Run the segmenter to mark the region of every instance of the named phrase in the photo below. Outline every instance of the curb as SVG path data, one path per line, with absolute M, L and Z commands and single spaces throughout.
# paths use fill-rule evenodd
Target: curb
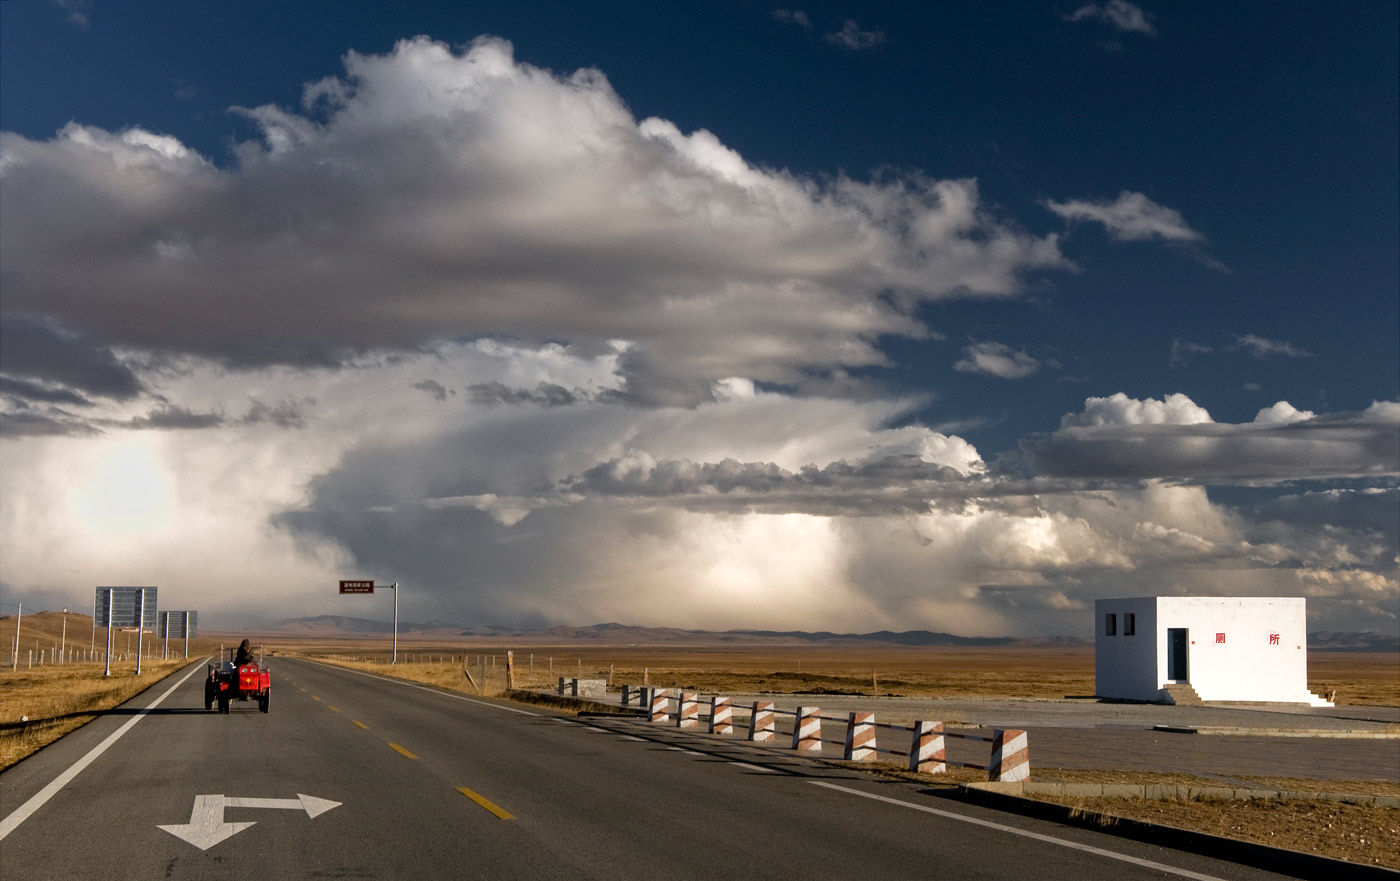
M 1353 739 L 1400 739 L 1400 731 L 1369 729 L 1308 729 L 1286 728 L 1253 728 L 1210 726 L 1187 727 L 1183 726 L 1156 725 L 1150 730 L 1169 733 L 1208 735 L 1226 735 L 1260 737 L 1291 737 Z
M 1007 793 L 991 791 L 976 785 L 959 785 L 955 797 L 995 809 L 1088 829 L 1107 834 L 1261 869 L 1292 877 L 1325 881 L 1338 878 L 1359 879 L 1398 879 L 1400 873 L 1386 868 L 1361 864 L 1198 832 L 1123 818 L 1110 814 L 1030 799 Z
M 1094 798 L 1132 798 L 1156 800 L 1191 800 L 1202 798 L 1229 800 L 1270 799 L 1296 799 L 1372 805 L 1390 808 L 1400 808 L 1400 797 L 1368 795 L 1349 793 L 1170 785 L 1110 784 L 1067 784 L 1028 782 L 998 783 L 997 782 L 961 784 L 980 791 L 1022 797 L 1033 797 L 1039 795 Z

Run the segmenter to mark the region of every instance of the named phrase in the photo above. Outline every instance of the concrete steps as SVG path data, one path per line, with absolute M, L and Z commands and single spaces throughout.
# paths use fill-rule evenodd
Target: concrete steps
M 1167 684 L 1163 689 L 1166 693 L 1165 699 L 1161 702 L 1176 705 L 1191 705 L 1198 706 L 1204 704 L 1192 685 L 1188 683 Z

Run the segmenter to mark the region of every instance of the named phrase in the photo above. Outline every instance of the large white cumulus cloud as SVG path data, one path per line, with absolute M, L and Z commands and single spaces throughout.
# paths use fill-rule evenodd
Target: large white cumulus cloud
M 559 75 L 515 61 L 509 42 L 483 37 L 461 52 L 423 37 L 401 42 L 388 55 L 347 54 L 345 76 L 309 85 L 299 111 L 269 106 L 241 110 L 258 128 L 261 142 L 241 144 L 234 168 L 218 168 L 170 137 L 134 128 L 117 134 L 74 124 L 42 143 L 7 133 L 0 145 L 6 314 L 47 320 L 98 345 L 197 355 L 240 366 L 342 363 L 350 354 L 384 348 L 410 349 L 444 339 L 486 334 L 599 349 L 620 338 L 633 343 L 622 363 L 622 392 L 647 403 L 691 403 L 709 398 L 714 382 L 730 375 L 790 385 L 843 368 L 883 363 L 877 335 L 923 333 L 910 311 L 920 301 L 955 295 L 1000 297 L 1017 291 L 1026 270 L 1068 266 L 1054 236 L 1036 237 L 998 220 L 979 201 L 975 182 L 907 176 L 863 182 L 841 177 L 823 183 L 752 165 L 705 130 L 685 134 L 665 119 L 636 120 L 599 70 Z

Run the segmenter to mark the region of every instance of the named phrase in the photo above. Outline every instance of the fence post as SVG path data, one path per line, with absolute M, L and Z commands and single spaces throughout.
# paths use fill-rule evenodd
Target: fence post
M 630 685 L 624 683 L 621 687 L 621 693 L 620 698 L 621 702 L 621 706 L 626 707 L 630 705 Z
M 798 707 L 795 715 L 792 749 L 802 752 L 821 752 L 822 747 L 820 739 L 821 729 L 820 709 L 815 707 Z
M 676 722 L 677 728 L 694 728 L 699 726 L 698 703 L 698 694 L 681 691 Z
M 513 689 L 516 687 L 514 665 L 513 651 L 508 650 L 506 654 L 507 684 L 509 689 Z
M 1027 731 L 1014 729 L 994 730 L 991 760 L 988 768 L 989 782 L 1012 782 L 1027 781 L 1031 778 Z
M 844 759 L 848 761 L 865 761 L 874 759 L 876 751 L 876 734 L 874 726 L 874 713 L 853 711 L 849 713 L 844 749 Z
M 773 710 L 773 703 L 768 701 L 753 701 L 750 724 L 747 740 L 751 742 L 767 742 L 773 740 L 775 736 L 775 722 Z
M 566 681 L 565 677 L 561 676 L 558 679 L 557 693 L 561 696 L 565 695 L 566 691 Z
M 916 721 L 912 727 L 912 738 L 909 753 L 909 763 L 908 770 L 915 773 L 946 774 L 946 759 L 944 727 L 942 722 Z
M 711 707 L 709 727 L 709 733 L 723 735 L 733 735 L 731 699 L 727 697 L 713 696 L 711 702 Z
M 668 704 L 669 700 L 669 690 L 664 688 L 652 688 L 651 693 L 650 711 L 648 717 L 648 722 L 669 722 Z

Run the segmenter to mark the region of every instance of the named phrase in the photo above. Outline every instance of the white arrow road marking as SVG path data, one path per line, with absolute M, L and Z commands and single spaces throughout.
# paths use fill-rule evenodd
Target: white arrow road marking
M 342 803 L 299 793 L 296 799 L 229 797 L 219 794 L 195 795 L 190 821 L 186 824 L 157 825 L 163 830 L 205 851 L 214 845 L 255 824 L 255 821 L 225 822 L 222 815 L 226 807 L 305 810 L 309 818 L 314 818 Z

